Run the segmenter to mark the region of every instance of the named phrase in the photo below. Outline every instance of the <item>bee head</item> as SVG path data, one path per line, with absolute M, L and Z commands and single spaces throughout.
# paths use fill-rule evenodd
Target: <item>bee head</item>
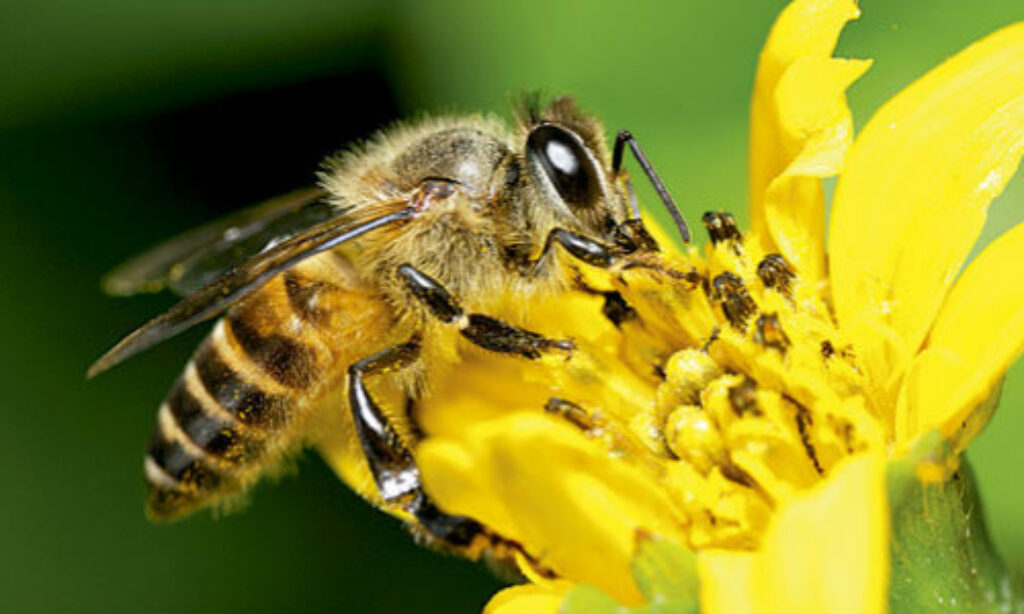
M 623 198 L 609 177 L 608 166 L 608 153 L 603 141 L 603 132 L 597 120 L 582 114 L 568 98 L 558 98 L 538 115 L 534 114 L 527 120 L 524 157 L 527 171 L 542 200 L 556 212 L 557 217 L 568 217 L 592 232 L 602 236 L 624 219 Z

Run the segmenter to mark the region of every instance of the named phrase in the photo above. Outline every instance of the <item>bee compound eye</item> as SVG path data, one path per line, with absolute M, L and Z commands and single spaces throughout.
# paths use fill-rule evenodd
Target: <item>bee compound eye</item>
M 526 150 L 528 157 L 533 164 L 538 164 L 563 201 L 573 210 L 589 209 L 596 203 L 600 192 L 600 181 L 592 156 L 588 155 L 578 137 L 563 128 L 546 124 L 534 128 L 528 136 Z

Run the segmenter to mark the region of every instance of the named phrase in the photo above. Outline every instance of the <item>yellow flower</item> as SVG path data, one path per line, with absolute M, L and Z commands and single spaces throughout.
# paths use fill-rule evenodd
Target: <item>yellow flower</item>
M 794 0 L 778 18 L 761 55 L 752 104 L 750 149 L 751 231 L 741 238 L 725 213 L 706 216 L 712 243 L 605 271 L 581 269 L 590 286 L 619 293 L 635 312 L 617 326 L 602 318 L 600 298 L 581 294 L 542 307 L 533 327 L 551 336 L 573 336 L 579 348 L 570 362 L 556 357 L 531 363 L 481 354 L 436 388 L 420 410 L 426 439 L 415 453 L 428 492 L 446 512 L 471 516 L 523 550 L 516 563 L 533 583 L 504 590 L 488 606 L 488 613 L 557 612 L 576 584 L 594 587 L 628 607 L 661 600 L 636 560 L 638 539 L 652 534 L 695 551 L 701 612 L 885 612 L 890 602 L 890 503 L 886 488 L 887 463 L 905 456 L 924 435 L 938 430 L 955 452 L 963 449 L 988 419 L 1002 376 L 1024 345 L 1024 226 L 1008 231 L 958 275 L 984 223 L 987 206 L 1014 173 L 1024 148 L 1024 23 L 1001 29 L 941 64 L 884 105 L 855 139 L 844 90 L 868 68 L 870 62 L 831 57 L 843 25 L 860 14 L 853 0 Z M 918 479 L 940 483 L 956 465 L 921 463 Z M 823 178 L 839 175 L 827 238 Z

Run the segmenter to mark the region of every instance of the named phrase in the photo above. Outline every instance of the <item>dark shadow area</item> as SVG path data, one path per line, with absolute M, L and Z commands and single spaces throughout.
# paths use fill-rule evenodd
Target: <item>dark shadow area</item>
M 188 186 L 196 198 L 213 204 L 216 209 L 226 211 L 310 184 L 322 159 L 354 141 L 365 138 L 395 119 L 396 107 L 387 82 L 378 72 L 366 70 L 341 76 L 328 77 L 260 91 L 242 93 L 157 117 L 139 127 L 140 136 L 162 164 L 168 180 L 172 185 Z

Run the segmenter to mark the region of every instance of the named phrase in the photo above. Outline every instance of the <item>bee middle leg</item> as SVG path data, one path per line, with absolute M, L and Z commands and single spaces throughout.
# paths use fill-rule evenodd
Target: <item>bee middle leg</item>
M 547 338 L 537 333 L 514 326 L 492 317 L 477 313 L 465 313 L 456 298 L 436 280 L 408 264 L 403 264 L 397 268 L 397 274 L 412 294 L 427 307 L 431 314 L 443 322 L 457 327 L 460 333 L 475 345 L 494 352 L 519 355 L 531 359 L 538 359 L 544 351 L 559 350 L 571 354 L 574 348 L 572 341 Z
M 431 539 L 453 548 L 466 548 L 485 531 L 479 523 L 467 517 L 447 514 L 439 509 L 424 492 L 419 470 L 409 449 L 402 441 L 386 416 L 365 386 L 364 377 L 371 375 L 384 375 L 408 367 L 420 356 L 420 340 L 415 337 L 408 342 L 396 345 L 352 364 L 348 370 L 348 398 L 357 434 L 379 493 L 386 504 L 398 506 L 411 514 Z

